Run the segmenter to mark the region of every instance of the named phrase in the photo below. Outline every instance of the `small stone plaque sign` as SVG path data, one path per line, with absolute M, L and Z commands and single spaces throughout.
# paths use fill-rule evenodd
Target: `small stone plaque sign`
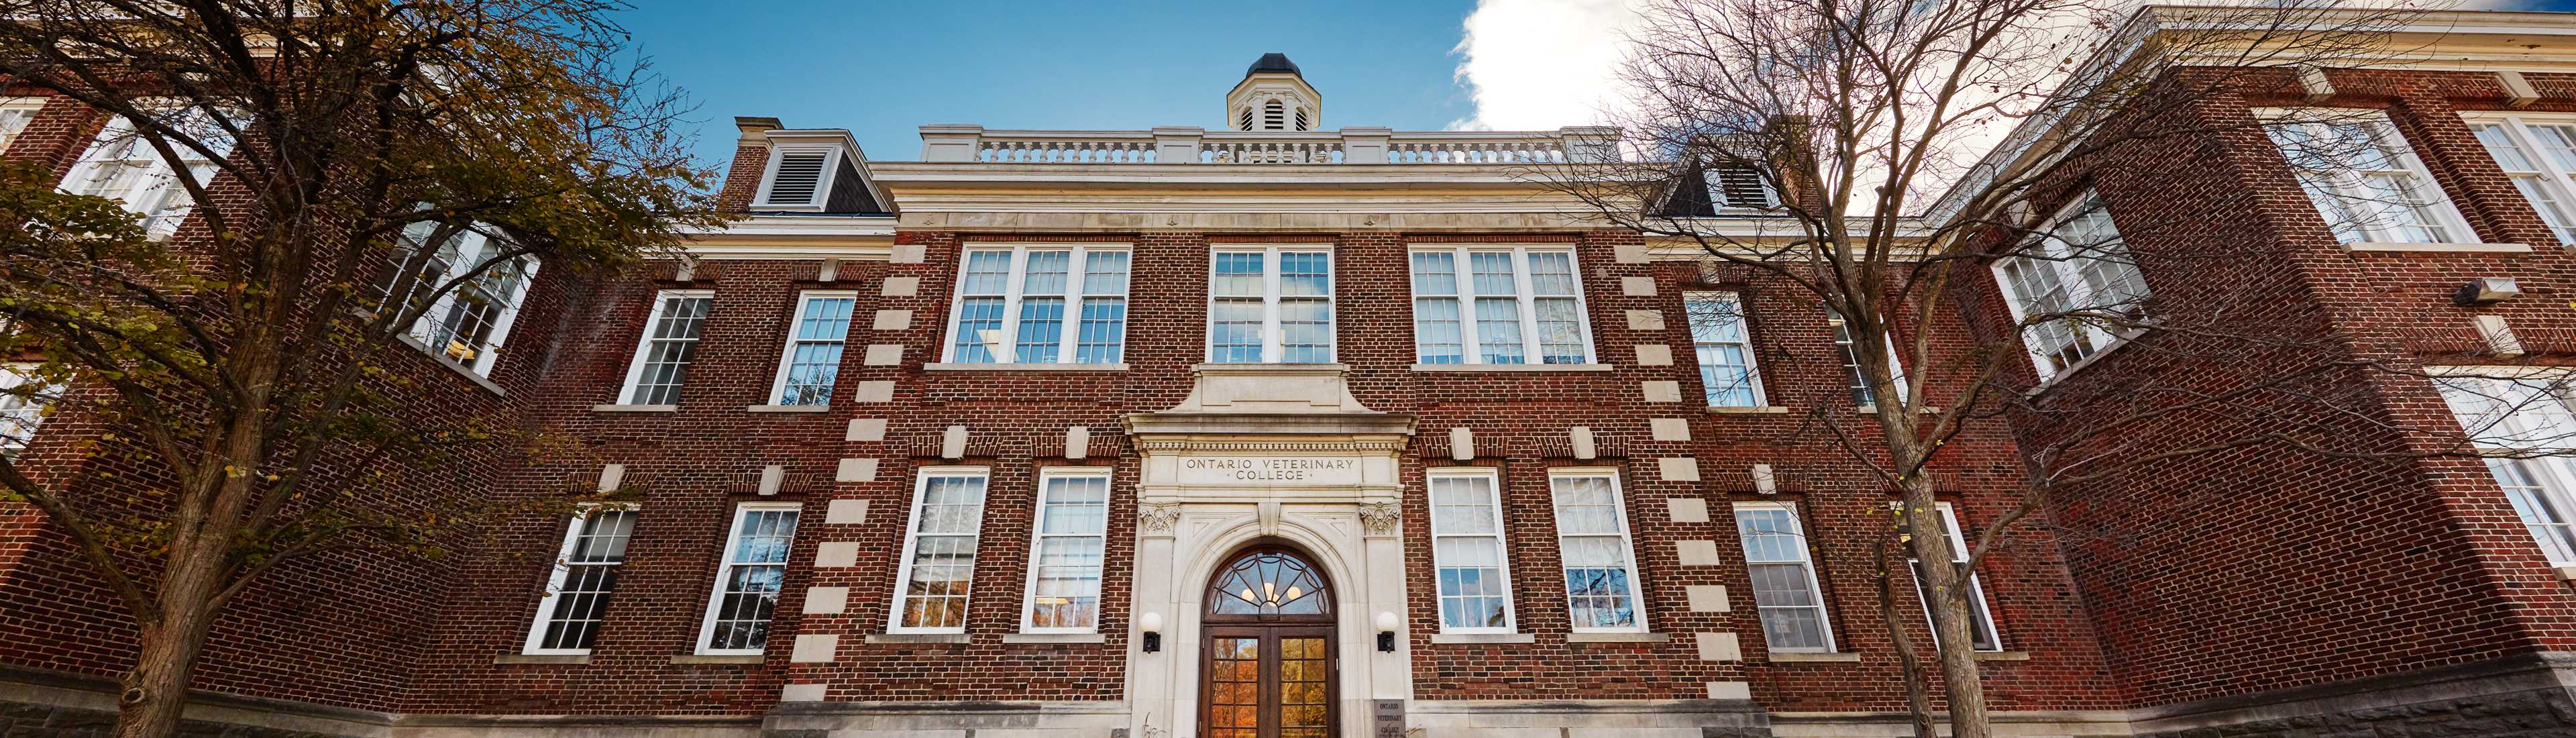
M 1374 700 L 1374 717 L 1375 735 L 1379 738 L 1402 738 L 1406 735 L 1405 714 L 1405 700 L 1397 699 L 1387 700 Z

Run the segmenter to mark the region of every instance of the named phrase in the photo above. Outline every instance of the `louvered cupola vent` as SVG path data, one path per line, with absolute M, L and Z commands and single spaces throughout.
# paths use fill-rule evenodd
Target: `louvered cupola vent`
M 764 204 L 805 206 L 813 204 L 815 195 L 820 185 L 829 155 L 824 152 L 788 152 L 781 155 Z

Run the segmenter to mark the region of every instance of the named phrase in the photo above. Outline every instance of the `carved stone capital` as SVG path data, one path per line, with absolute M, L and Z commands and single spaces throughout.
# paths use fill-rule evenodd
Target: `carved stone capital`
M 1175 525 L 1181 514 L 1181 507 L 1177 504 L 1141 504 L 1139 508 L 1139 529 L 1142 535 L 1167 537 L 1173 535 Z
M 1401 518 L 1400 508 L 1394 503 L 1365 503 L 1360 506 L 1359 514 L 1365 533 L 1372 536 L 1391 536 L 1396 534 L 1400 526 Z

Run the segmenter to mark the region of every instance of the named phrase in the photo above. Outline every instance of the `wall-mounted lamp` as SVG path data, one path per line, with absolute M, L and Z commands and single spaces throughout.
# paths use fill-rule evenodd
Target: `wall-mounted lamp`
M 1161 629 L 1163 624 L 1161 614 L 1154 612 L 1147 612 L 1138 617 L 1137 626 L 1142 636 L 1141 648 L 1143 652 L 1150 653 L 1158 652 L 1161 648 Z
M 2456 290 L 2453 298 L 2456 305 L 2490 304 L 2512 299 L 2522 295 L 2513 277 L 2480 277 L 2470 281 Z
M 1401 625 L 1400 620 L 1391 612 L 1382 611 L 1374 618 L 1377 631 L 1377 647 L 1380 652 L 1394 652 L 1397 632 Z

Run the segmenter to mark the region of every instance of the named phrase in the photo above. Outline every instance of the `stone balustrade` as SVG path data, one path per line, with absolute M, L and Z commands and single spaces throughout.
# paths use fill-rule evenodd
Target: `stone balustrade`
M 1509 166 L 1572 163 L 1606 163 L 1619 161 L 1619 129 L 1603 127 L 1576 127 L 1534 132 L 1443 131 L 1404 132 L 1369 127 L 1307 132 L 1258 132 L 1212 131 L 1194 127 L 1159 127 L 1144 131 L 988 130 L 976 125 L 933 125 L 920 127 L 923 162 L 1014 164 L 1428 164 Z

